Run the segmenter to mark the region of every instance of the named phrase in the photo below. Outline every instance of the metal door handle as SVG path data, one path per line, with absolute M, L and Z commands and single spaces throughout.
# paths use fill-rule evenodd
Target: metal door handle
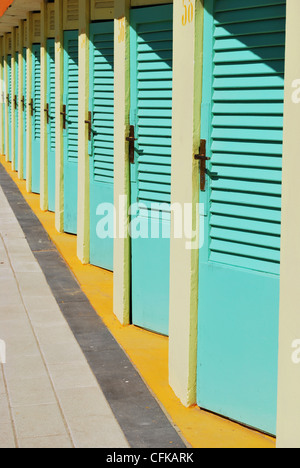
M 46 114 L 46 119 L 48 125 L 49 123 L 50 116 L 49 113 L 49 105 L 47 102 L 46 107 L 44 110 Z
M 10 97 L 8 93 L 6 97 L 7 103 L 8 107 L 10 104 Z
M 89 112 L 88 115 L 88 120 L 85 120 L 85 123 L 88 124 L 88 140 L 91 141 L 92 137 L 92 112 Z
M 14 98 L 13 103 L 14 101 L 14 107 L 16 111 L 17 108 L 17 97 L 15 94 Z
M 34 102 L 32 98 L 31 100 L 28 104 L 31 109 L 31 116 L 35 115 L 34 114 Z
M 25 100 L 24 95 L 21 100 L 22 108 L 23 112 L 25 109 Z
M 66 119 L 67 115 L 66 110 L 66 105 L 63 105 L 63 109 L 60 113 L 63 117 L 63 129 L 66 129 L 66 123 L 67 117 Z
M 127 139 L 125 140 L 129 142 L 129 159 L 131 164 L 134 164 L 134 142 L 137 141 L 137 138 L 135 138 L 135 128 L 132 124 L 130 127 L 130 132 L 129 137 L 125 138 Z
M 194 155 L 195 159 L 200 161 L 200 189 L 201 191 L 205 191 L 206 181 L 206 161 L 210 160 L 212 158 L 207 157 L 206 154 L 206 140 L 202 139 L 200 142 L 199 154 Z

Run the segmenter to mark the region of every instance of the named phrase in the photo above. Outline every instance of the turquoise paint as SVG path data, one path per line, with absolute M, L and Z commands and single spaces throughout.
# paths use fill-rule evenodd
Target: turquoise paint
M 271 434 L 276 434 L 277 377 L 279 294 L 282 140 L 285 27 L 285 1 L 261 1 L 247 0 L 247 6 L 234 0 L 206 0 L 204 26 L 203 101 L 201 112 L 201 137 L 207 140 L 208 156 L 212 158 L 208 164 L 206 192 L 200 192 L 200 201 L 204 206 L 200 222 L 204 235 L 204 244 L 200 245 L 197 392 L 197 402 L 200 407 Z
M 131 60 L 130 64 L 131 100 L 130 123 L 135 126 L 135 163 L 131 165 L 131 203 L 136 204 L 137 210 L 131 213 L 132 295 L 132 322 L 136 325 L 168 336 L 169 327 L 169 287 L 170 243 L 171 141 L 172 115 L 172 73 L 173 5 L 165 5 L 131 10 L 130 46 Z M 151 211 L 152 203 L 162 204 Z M 138 235 L 141 227 L 144 232 Z
M 12 97 L 11 93 L 12 89 L 12 71 L 11 67 L 12 57 L 13 56 L 9 55 L 7 57 L 7 73 L 8 79 L 7 88 L 7 92 L 8 114 L 8 143 L 7 147 L 8 153 L 8 159 L 11 163 L 12 153 Z
M 66 120 L 66 128 L 63 133 L 64 145 L 64 231 L 71 234 L 77 234 L 77 211 L 78 189 L 78 31 L 66 31 L 64 34 L 64 90 L 63 101 L 66 106 L 67 117 Z
M 26 181 L 26 173 L 27 163 L 26 159 L 27 151 L 26 146 L 27 148 L 27 111 L 26 107 L 27 99 L 27 49 L 23 47 L 23 91 L 22 89 L 24 102 L 23 111 L 23 177 Z
M 33 44 L 32 49 L 32 88 L 31 88 L 33 103 L 32 132 L 31 156 L 32 160 L 32 192 L 40 194 L 40 166 L 41 124 L 40 120 L 41 114 L 41 63 L 40 44 Z
M 90 263 L 108 270 L 113 271 L 113 223 L 113 216 L 109 220 L 111 231 L 107 231 L 108 226 L 104 226 L 103 233 L 99 232 L 103 219 L 108 215 L 104 203 L 113 206 L 114 198 L 114 25 L 113 20 L 91 24 L 90 29 L 90 106 L 92 113 L 92 140 L 89 146 L 90 158 Z
M 14 76 L 15 82 L 15 99 L 16 105 L 14 105 L 15 119 L 15 149 L 14 147 L 15 155 L 15 170 L 18 171 L 19 164 L 18 163 L 18 159 L 19 137 L 18 133 L 19 129 L 19 114 L 18 116 L 19 109 L 18 105 L 19 87 L 19 81 L 18 77 L 19 71 L 19 56 L 18 51 L 15 55 L 15 78 Z
M 46 100 L 49 107 L 49 120 L 47 124 L 47 162 L 48 184 L 48 211 L 55 212 L 55 43 L 54 39 L 48 39 L 46 47 L 47 51 L 47 85 Z

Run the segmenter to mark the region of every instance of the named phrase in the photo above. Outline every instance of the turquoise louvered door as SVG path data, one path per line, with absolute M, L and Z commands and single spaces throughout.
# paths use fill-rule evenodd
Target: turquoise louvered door
M 27 96 L 27 49 L 23 47 L 23 94 L 22 98 L 23 102 L 23 152 L 23 178 L 26 179 L 26 170 L 27 166 L 26 162 L 26 156 L 27 152 L 26 149 L 27 141 L 26 143 L 27 135 L 27 114 L 26 110 Z
M 242 2 L 235 0 L 207 0 L 205 4 L 202 124 L 202 138 L 207 140 L 207 154 L 211 159 L 207 165 L 206 190 L 200 194 L 200 202 L 204 204 L 201 226 L 204 231 L 204 244 L 200 245 L 197 398 L 199 406 L 271 434 L 276 433 L 277 372 L 281 206 L 281 184 L 283 121 L 285 36 L 285 0 L 246 0 Z
M 77 234 L 77 211 L 78 189 L 78 31 L 66 31 L 64 34 L 64 95 L 63 99 L 64 105 L 64 194 L 64 231 L 71 234 Z
M 172 5 L 136 9 L 131 11 L 130 51 L 131 55 L 130 76 L 131 84 L 131 124 L 135 131 L 134 156 L 131 165 L 131 192 L 132 196 L 131 219 L 132 280 L 132 320 L 135 325 L 166 335 L 169 329 L 169 283 L 170 237 L 171 165 L 172 88 L 172 37 L 173 33 L 172 16 Z
M 110 229 L 107 225 L 107 213 L 114 212 L 108 207 L 113 207 L 114 197 L 114 92 L 114 27 L 113 20 L 91 24 L 90 31 L 90 104 L 92 124 L 92 131 L 90 135 L 90 234 L 90 263 L 108 270 L 113 271 L 113 219 L 109 219 Z
M 47 42 L 47 113 L 47 155 L 48 177 L 48 210 L 54 213 L 55 209 L 55 43 L 54 39 L 48 39 Z
M 31 149 L 32 173 L 32 193 L 40 193 L 40 149 L 41 127 L 40 119 L 41 115 L 41 73 L 40 50 L 41 49 L 40 44 L 33 44 L 32 49 L 32 85 L 31 89 L 32 95 L 32 126 Z
M 14 168 L 17 172 L 18 170 L 18 151 L 19 147 L 18 143 L 19 137 L 18 133 L 19 125 L 19 109 L 18 105 L 19 89 L 19 54 L 20 53 L 16 52 L 15 57 L 15 93 L 13 106 L 15 114 L 15 146 L 14 150 L 15 158 L 15 163 Z
M 8 160 L 11 161 L 12 155 L 12 94 L 11 96 L 12 88 L 12 69 L 11 67 L 12 57 L 9 53 L 7 56 L 7 93 L 6 97 L 8 109 L 8 120 L 7 124 L 8 128 L 8 144 L 6 150 L 7 148 L 8 156 Z

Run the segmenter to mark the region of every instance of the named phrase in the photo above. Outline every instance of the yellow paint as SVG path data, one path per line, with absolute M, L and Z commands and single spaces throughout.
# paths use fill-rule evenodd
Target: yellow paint
M 119 28 L 118 41 L 120 43 L 124 42 L 125 40 L 125 17 L 118 19 Z
M 182 22 L 182 26 L 186 26 L 189 22 L 190 24 L 193 22 L 194 16 L 194 0 L 183 0 L 183 5 Z
M 180 431 L 185 440 L 194 448 L 275 448 L 275 439 L 254 431 L 202 410 L 195 406 L 188 408 L 184 407 L 174 393 L 168 383 L 168 338 L 131 326 L 123 326 L 112 313 L 113 307 L 113 274 L 109 272 L 90 265 L 83 265 L 77 257 L 76 237 L 63 233 L 58 233 L 55 228 L 55 218 L 53 213 L 40 211 L 39 195 L 27 193 L 25 182 L 18 179 L 17 174 L 11 171 L 11 164 L 6 162 L 4 156 L 0 156 L 0 161 L 20 190 L 25 199 L 40 221 L 80 284 L 83 291 L 96 311 L 117 341 L 129 357 L 148 386 L 161 404 L 169 417 Z

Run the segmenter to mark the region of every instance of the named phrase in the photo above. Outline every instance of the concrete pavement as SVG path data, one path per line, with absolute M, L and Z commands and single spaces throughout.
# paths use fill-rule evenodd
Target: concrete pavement
M 67 447 L 82 448 L 178 448 L 185 449 L 190 446 L 148 386 L 125 350 L 118 342 L 83 291 L 80 283 L 21 192 L 4 167 L 0 164 L 0 360 L 3 340 L 7 348 L 6 364 L 0 364 L 0 447 L 61 448 Z M 105 271 L 95 268 L 94 272 L 97 292 L 101 297 L 107 293 Z M 74 236 L 61 234 L 67 245 L 74 242 Z M 39 195 L 31 195 L 35 200 Z
M 20 226 L 1 189 L 0 190 L 0 339 L 6 343 L 6 364 L 1 364 L 0 375 L 0 448 L 72 448 L 105 447 L 128 448 L 129 445 L 81 350 L 64 318 L 40 267 L 31 250 Z

